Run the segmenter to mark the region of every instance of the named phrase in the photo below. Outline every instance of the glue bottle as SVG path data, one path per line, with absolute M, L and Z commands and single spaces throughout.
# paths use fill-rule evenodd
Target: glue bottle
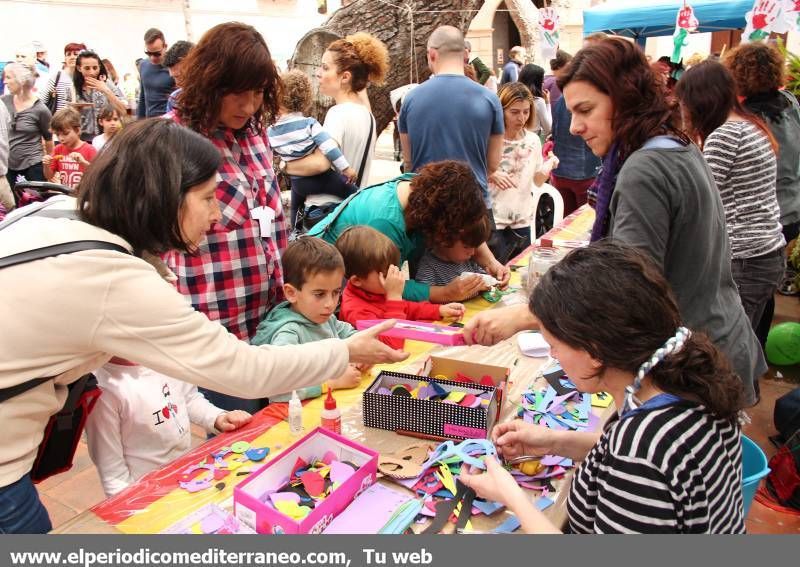
M 293 390 L 291 398 L 288 405 L 288 420 L 290 432 L 293 435 L 299 435 L 303 433 L 302 416 L 302 404 L 295 390 Z
M 337 406 L 335 398 L 332 395 L 332 390 L 329 389 L 324 404 L 324 408 L 321 414 L 321 427 L 338 434 L 341 434 L 341 413 Z

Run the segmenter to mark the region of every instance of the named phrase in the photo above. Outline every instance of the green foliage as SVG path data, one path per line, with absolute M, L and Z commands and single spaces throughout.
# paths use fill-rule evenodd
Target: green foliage
M 785 58 L 787 67 L 787 74 L 786 89 L 797 97 L 800 96 L 800 56 L 788 51 L 782 40 L 778 37 L 777 42 L 777 48 Z

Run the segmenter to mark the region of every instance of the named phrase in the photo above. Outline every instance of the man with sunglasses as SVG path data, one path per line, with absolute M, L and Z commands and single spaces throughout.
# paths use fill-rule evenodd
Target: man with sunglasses
M 139 96 L 137 110 L 137 118 L 156 117 L 165 114 L 167 102 L 170 94 L 175 88 L 175 83 L 167 68 L 162 65 L 167 49 L 167 45 L 162 32 L 155 28 L 150 28 L 144 36 L 146 58 L 139 64 L 140 83 Z

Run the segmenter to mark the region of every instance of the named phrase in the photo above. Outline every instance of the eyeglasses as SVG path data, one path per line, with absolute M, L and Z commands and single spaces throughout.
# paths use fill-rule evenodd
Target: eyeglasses
M 162 50 L 154 52 L 147 51 L 143 52 L 149 57 L 159 57 L 162 55 L 163 51 L 163 48 Z

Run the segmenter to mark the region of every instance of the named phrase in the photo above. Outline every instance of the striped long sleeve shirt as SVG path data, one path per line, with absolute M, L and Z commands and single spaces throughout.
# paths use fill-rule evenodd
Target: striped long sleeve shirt
M 742 489 L 741 438 L 739 428 L 728 421 L 714 418 L 704 406 L 682 400 L 674 404 L 637 413 L 609 423 L 602 437 L 578 470 L 573 480 L 568 501 L 569 529 L 577 533 L 744 533 Z
M 351 166 L 335 141 L 319 122 L 313 118 L 303 116 L 299 113 L 289 113 L 280 117 L 274 125 L 268 128 L 268 138 L 274 152 L 285 161 L 292 161 L 304 157 L 319 148 L 327 158 L 340 173 Z
M 728 121 L 712 132 L 704 143 L 703 152 L 712 172 L 723 203 L 732 258 L 737 259 L 757 257 L 773 251 L 785 245 L 780 222 L 780 211 L 776 194 L 777 161 L 767 136 L 750 121 Z

